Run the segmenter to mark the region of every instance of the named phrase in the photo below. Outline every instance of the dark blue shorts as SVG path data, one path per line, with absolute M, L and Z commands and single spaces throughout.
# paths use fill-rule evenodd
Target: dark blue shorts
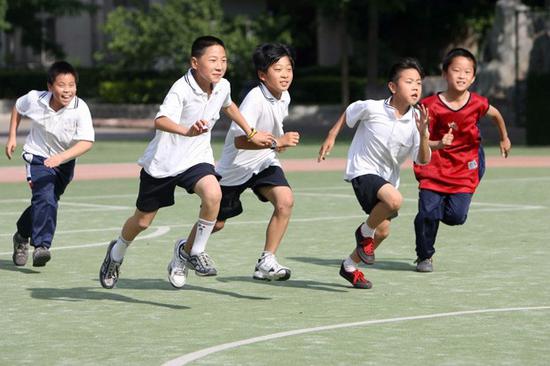
M 218 180 L 222 177 L 216 173 L 213 165 L 206 163 L 200 163 L 191 167 L 184 172 L 173 177 L 157 178 L 151 177 L 143 168 L 140 173 L 140 184 L 138 197 L 136 203 L 136 207 L 143 212 L 152 212 L 164 207 L 170 206 L 175 203 L 174 198 L 175 186 L 183 187 L 189 194 L 193 194 L 195 184 L 202 178 L 208 175 L 214 175 Z
M 372 210 L 380 200 L 378 199 L 377 194 L 381 187 L 387 184 L 391 184 L 380 176 L 373 174 L 366 174 L 352 179 L 351 182 L 356 197 L 364 212 L 370 214 Z M 389 219 L 397 217 L 397 213 L 396 213 L 387 219 Z
M 271 166 L 254 175 L 246 182 L 237 186 L 221 186 L 222 193 L 222 197 L 219 214 L 218 215 L 218 220 L 225 220 L 229 218 L 237 216 L 243 212 L 242 204 L 240 200 L 240 196 L 247 188 L 251 188 L 258 198 L 263 202 L 268 202 L 268 199 L 260 193 L 259 188 L 266 186 L 286 186 L 290 187 L 282 169 L 278 166 Z

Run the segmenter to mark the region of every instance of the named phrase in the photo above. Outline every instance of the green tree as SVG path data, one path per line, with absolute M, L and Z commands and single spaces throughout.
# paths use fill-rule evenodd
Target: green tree
M 5 17 L 7 9 L 7 0 L 0 0 L 0 30 L 5 30 L 9 29 L 9 24 L 6 22 Z
M 190 47 L 196 37 L 202 35 L 212 35 L 220 37 L 226 45 L 230 61 L 230 72 L 235 76 L 251 78 L 251 52 L 257 44 L 264 40 L 290 42 L 290 32 L 284 30 L 289 17 L 279 17 L 276 21 L 272 16 L 261 16 L 261 24 L 244 16 L 238 16 L 232 19 L 225 19 L 219 0 L 166 0 L 165 2 L 152 4 L 148 9 L 135 8 L 131 9 L 119 7 L 109 14 L 104 30 L 110 39 L 105 52 L 96 55 L 99 60 L 109 64 L 115 69 L 137 70 L 160 69 L 180 69 L 188 64 Z

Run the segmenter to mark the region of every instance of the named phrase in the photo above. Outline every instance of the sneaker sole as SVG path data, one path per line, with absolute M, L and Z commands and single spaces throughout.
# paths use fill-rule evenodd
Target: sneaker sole
M 290 270 L 286 272 L 284 276 L 280 277 L 272 277 L 274 278 L 264 277 L 263 273 L 261 276 L 255 273 L 254 272 L 253 279 L 263 281 L 284 281 L 288 280 L 291 276 L 291 272 Z

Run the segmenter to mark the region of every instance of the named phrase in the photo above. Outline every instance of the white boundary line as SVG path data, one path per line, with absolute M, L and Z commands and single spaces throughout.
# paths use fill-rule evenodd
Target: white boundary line
M 485 309 L 462 311 L 413 316 L 392 318 L 338 324 L 293 330 L 240 340 L 214 346 L 183 355 L 175 359 L 165 362 L 162 366 L 178 366 L 187 364 L 215 353 L 251 344 L 258 343 L 281 338 L 304 334 L 345 328 L 366 326 L 376 324 L 394 323 L 404 321 L 450 317 L 477 314 L 539 310 L 549 310 L 550 306 L 540 306 L 536 307 L 525 307 L 507 308 Z

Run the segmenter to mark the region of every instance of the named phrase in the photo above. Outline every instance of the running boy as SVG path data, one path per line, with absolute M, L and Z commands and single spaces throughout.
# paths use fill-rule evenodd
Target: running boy
M 199 217 L 188 237 L 184 250 L 176 243 L 174 257 L 168 266 L 168 277 L 171 284 L 177 288 L 183 287 L 186 279 L 187 263 L 200 276 L 212 276 L 218 273 L 205 250 L 206 244 L 214 226 L 219 208 L 221 193 L 217 175 L 213 165 L 214 161 L 210 141 L 212 128 L 218 119 L 220 108 L 246 132 L 246 139 L 260 145 L 270 146 L 272 138 L 269 134 L 259 133 L 249 127 L 230 97 L 230 83 L 223 78 L 227 67 L 227 59 L 224 43 L 218 38 L 211 36 L 201 36 L 193 42 L 191 50 L 191 67 L 185 75 L 174 83 L 164 100 L 155 119 L 156 134 L 138 163 L 143 167 L 140 176 L 140 187 L 134 214 L 126 221 L 118 238 L 110 242 L 98 276 L 104 288 L 113 288 L 117 282 L 121 265 L 127 248 L 137 235 L 149 227 L 159 209 L 174 204 L 174 193 L 176 185 L 185 189 L 189 194 L 196 193 L 201 199 Z
M 28 244 L 34 247 L 33 256 L 33 266 L 38 267 L 44 266 L 51 258 L 50 249 L 56 229 L 58 201 L 73 177 L 76 158 L 91 149 L 94 141 L 94 132 L 91 115 L 88 107 L 84 101 L 76 96 L 78 76 L 72 65 L 63 61 L 57 61 L 48 69 L 47 82 L 48 91 L 31 91 L 17 100 L 11 114 L 9 134 L 5 150 L 6 156 L 11 159 L 17 145 L 16 134 L 23 115 L 31 119 L 31 127 L 24 146 L 22 156 L 26 163 L 27 171 L 27 179 L 32 192 L 31 204 L 24 211 L 17 222 L 17 230 L 13 237 L 13 261 L 16 266 L 24 266 L 28 258 Z
M 254 269 L 253 278 L 259 280 L 288 280 L 291 275 L 290 269 L 279 264 L 275 255 L 288 225 L 294 201 L 292 192 L 286 179 L 276 153 L 286 148 L 297 146 L 300 135 L 296 132 L 283 132 L 283 120 L 288 114 L 290 99 L 288 91 L 293 79 L 294 56 L 286 45 L 269 43 L 258 46 L 253 55 L 253 61 L 260 83 L 247 94 L 240 107 L 240 111 L 249 123 L 258 130 L 271 132 L 274 137 L 273 144 L 268 148 L 247 140 L 245 132 L 235 123 L 232 124 L 226 137 L 224 149 L 216 170 L 222 177 L 220 182 L 222 193 L 221 205 L 214 231 L 222 230 L 226 220 L 243 212 L 240 196 L 247 188 L 251 189 L 262 202 L 271 202 L 274 210 L 267 228 L 264 249 L 260 256 Z
M 473 54 L 462 48 L 457 48 L 450 51 L 442 61 L 443 76 L 447 83 L 447 90 L 426 98 L 420 102 L 430 110 L 430 121 L 429 128 L 431 135 L 430 145 L 433 151 L 431 162 L 424 166 L 415 165 L 414 170 L 420 189 L 417 215 L 414 222 L 416 235 L 417 272 L 433 272 L 432 256 L 435 252 L 434 246 L 440 221 L 448 225 L 462 225 L 466 220 L 472 197 L 485 170 L 484 154 L 478 125 L 480 118 L 487 114 L 494 121 L 500 134 L 500 150 L 503 157 L 507 157 L 511 147 L 504 120 L 498 110 L 489 104 L 488 99 L 468 90 L 475 79 L 477 63 Z
M 429 135 L 427 130 L 428 118 L 428 108 L 420 106 L 417 111 L 414 107 L 421 97 L 423 72 L 418 62 L 411 58 L 405 58 L 393 65 L 389 71 L 388 87 L 392 95 L 388 99 L 359 101 L 352 103 L 331 129 L 320 150 L 318 161 L 324 160 L 333 147 L 337 136 L 345 124 L 352 128 L 359 123 L 349 150 L 345 176 L 345 180 L 351 182 L 356 196 L 362 208 L 368 216 L 366 222 L 361 224 L 355 232 L 356 248 L 341 264 L 340 275 L 351 283 L 356 288 L 367 289 L 373 287 L 371 283 L 358 268 L 360 262 L 370 264 L 374 262 L 374 250 L 389 234 L 391 218 L 396 217 L 403 199 L 398 189 L 400 177 L 400 165 L 409 157 L 421 165 L 429 162 L 431 154 L 428 143 Z

